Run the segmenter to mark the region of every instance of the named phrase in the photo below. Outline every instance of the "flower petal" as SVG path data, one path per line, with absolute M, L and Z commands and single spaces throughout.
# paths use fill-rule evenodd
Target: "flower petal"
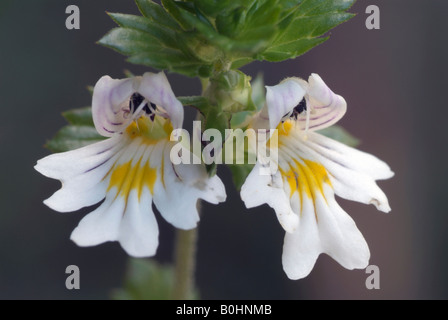
M 298 224 L 298 216 L 293 211 L 289 203 L 289 199 L 285 193 L 279 172 L 273 175 L 260 175 L 261 164 L 258 162 L 252 170 L 241 189 L 241 197 L 247 208 L 251 208 L 266 204 L 275 210 L 278 219 L 283 228 L 288 232 L 293 232 L 296 228 Z
M 330 186 L 326 185 L 323 193 L 318 192 L 314 194 L 314 198 L 307 197 L 303 198 L 304 206 L 300 216 L 300 221 L 299 226 L 294 233 L 287 233 L 285 236 L 282 260 L 284 269 L 288 277 L 295 280 L 306 277 L 311 271 L 318 257 L 322 253 L 326 253 L 347 269 L 363 269 L 367 267 L 370 257 L 370 252 L 367 244 L 364 238 L 349 215 L 343 211 L 334 199 L 333 192 Z
M 375 182 L 378 179 L 386 179 L 392 177 L 393 173 L 387 164 L 372 155 L 365 153 L 328 138 L 316 133 L 309 133 L 306 140 L 297 133 L 283 138 L 285 145 L 293 145 L 301 154 L 305 154 L 310 158 L 322 164 L 328 172 L 336 194 L 345 199 L 356 201 L 367 204 L 374 204 L 378 210 L 389 213 L 390 209 L 387 198 L 383 191 L 379 188 Z
M 305 96 L 307 84 L 303 80 L 296 78 L 290 78 L 283 81 L 279 84 L 275 86 L 266 86 L 266 107 L 261 111 L 260 116 L 262 118 L 264 117 L 269 119 L 269 127 L 263 129 L 275 129 L 281 121 L 283 117 L 293 110 L 302 100 Z
M 131 191 L 127 200 L 127 206 L 120 225 L 118 240 L 125 251 L 130 255 L 134 257 L 149 257 L 155 255 L 158 245 L 158 237 L 159 233 L 157 221 L 151 207 L 152 197 L 149 189 L 145 187 L 141 194 L 136 190 Z
M 62 183 L 62 188 L 55 193 L 48 199 L 43 202 L 53 209 L 62 212 L 68 212 L 77 210 L 83 207 L 92 205 L 104 199 L 108 183 L 107 175 L 110 169 L 122 151 L 123 145 L 120 139 L 113 138 L 108 140 L 103 141 L 75 150 L 51 155 L 39 160 L 35 168 L 37 171 L 48 177 L 60 180 Z
M 93 246 L 112 241 L 119 241 L 124 250 L 130 255 L 134 257 L 149 257 L 155 255 L 158 245 L 158 226 L 150 205 L 151 201 L 151 194 L 147 188 L 142 194 L 139 202 L 139 196 L 136 190 L 131 191 L 128 198 L 118 197 L 110 197 L 96 210 L 84 217 L 72 233 L 71 238 L 77 245 L 84 247 Z
M 149 101 L 164 109 L 171 120 L 174 130 L 182 127 L 184 115 L 184 110 L 182 105 L 180 102 L 175 96 L 167 79 L 165 74 L 161 72 L 157 74 L 148 72 L 144 74 L 138 92 Z
M 145 143 L 145 140 L 139 137 L 131 139 L 126 135 L 120 136 L 126 146 L 121 153 L 117 154 L 105 180 L 106 186 L 104 203 L 96 210 L 86 216 L 72 234 L 72 240 L 81 246 L 91 246 L 110 241 L 118 241 L 129 255 L 136 257 L 145 257 L 154 255 L 158 245 L 158 227 L 151 206 L 153 185 L 157 170 L 150 167 L 149 158 L 154 149 L 154 145 Z
M 308 85 L 309 83 L 306 96 L 308 113 L 310 111 L 309 120 L 307 118 L 307 111 L 300 114 L 298 118 L 299 127 L 303 130 L 307 130 L 307 120 L 309 122 L 308 126 L 308 130 L 314 131 L 326 128 L 338 122 L 344 115 L 347 109 L 347 104 L 344 98 L 336 94 L 334 94 L 321 78 L 318 74 L 312 74 L 309 78 Z
M 117 198 L 109 197 L 95 210 L 84 217 L 72 233 L 70 238 L 79 246 L 83 247 L 94 246 L 110 241 L 117 241 L 121 222 L 126 205 L 124 198 Z
M 379 180 L 388 179 L 394 176 L 394 174 L 385 162 L 370 154 L 348 146 L 342 143 L 322 135 L 318 133 L 314 133 L 308 137 L 309 138 L 303 142 L 314 149 L 318 150 L 321 155 L 330 159 L 334 162 L 351 169 L 351 170 L 364 173 L 375 180 Z
M 121 132 L 133 121 L 129 113 L 130 112 L 129 103 L 130 98 L 134 92 L 135 93 L 139 85 L 141 77 L 118 80 L 112 78 L 108 76 L 103 76 L 96 84 L 94 88 L 92 102 L 92 114 L 95 127 L 99 134 L 106 137 L 112 137 L 116 132 Z
M 173 165 L 170 159 L 170 150 L 174 143 L 166 143 L 160 153 L 164 154 L 161 162 L 162 178 L 158 180 L 155 186 L 154 198 L 154 202 L 163 217 L 177 228 L 188 230 L 194 228 L 199 220 L 199 215 L 197 209 L 197 202 L 199 198 L 211 203 L 216 204 L 225 201 L 226 197 L 225 187 L 219 178 L 216 176 L 209 178 L 204 166 L 202 165 L 187 164 Z

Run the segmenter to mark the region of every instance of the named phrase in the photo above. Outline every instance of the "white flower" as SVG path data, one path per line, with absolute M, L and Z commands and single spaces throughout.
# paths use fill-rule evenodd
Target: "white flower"
M 137 257 L 153 256 L 158 246 L 158 226 L 152 208 L 153 202 L 167 222 L 180 229 L 193 229 L 199 220 L 196 204 L 199 198 L 214 204 L 224 201 L 226 197 L 224 186 L 217 176 L 209 178 L 204 165 L 173 165 L 170 160 L 170 151 L 174 143 L 169 140 L 173 128 L 181 128 L 183 120 L 183 106 L 175 97 L 164 73 L 146 73 L 141 77 L 119 80 L 112 79 L 108 76 L 102 77 L 95 86 L 92 104 L 92 113 L 97 132 L 110 139 L 72 151 L 51 155 L 40 160 L 35 167 L 37 171 L 48 177 L 60 180 L 63 187 L 43 203 L 60 212 L 69 212 L 104 201 L 98 208 L 83 218 L 71 235 L 71 239 L 80 246 L 93 246 L 109 241 L 118 241 L 128 254 Z
M 346 102 L 342 97 L 333 93 L 317 74 L 312 74 L 308 82 L 295 78 L 287 79 L 275 87 L 267 87 L 266 106 L 253 121 L 252 125 L 257 129 L 278 128 L 278 171 L 266 176 L 259 175 L 260 161 L 251 172 L 241 190 L 241 196 L 247 207 L 252 208 L 266 203 L 275 210 L 279 220 L 286 232 L 283 250 L 283 268 L 290 279 L 299 279 L 307 276 L 311 271 L 320 253 L 326 253 L 347 269 L 363 269 L 367 267 L 370 257 L 368 245 L 352 219 L 339 205 L 335 199 L 335 194 L 343 198 L 367 204 L 374 204 L 380 211 L 389 212 L 390 208 L 386 196 L 374 181 L 393 177 L 393 173 L 386 163 L 371 155 L 357 150 L 319 134 L 315 131 L 329 126 L 337 122 L 346 113 Z

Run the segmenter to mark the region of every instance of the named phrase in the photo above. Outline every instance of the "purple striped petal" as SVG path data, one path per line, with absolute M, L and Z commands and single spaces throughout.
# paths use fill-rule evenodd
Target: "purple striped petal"
M 95 84 L 92 101 L 92 114 L 95 127 L 99 134 L 106 137 L 110 137 L 116 133 L 125 130 L 132 120 L 129 114 L 129 100 L 131 96 L 136 90 L 136 86 L 138 86 L 140 78 L 136 78 L 119 80 L 115 80 L 108 76 L 104 76 Z
M 320 130 L 328 127 L 339 121 L 344 115 L 347 109 L 347 105 L 344 98 L 332 92 L 328 86 L 324 82 L 319 75 L 313 74 L 309 77 L 308 88 L 306 96 L 307 102 L 307 108 L 310 112 L 309 117 L 309 125 L 308 129 L 312 131 Z M 307 115 L 304 111 L 299 117 L 298 121 L 300 129 L 306 130 L 306 119 Z
M 297 78 L 290 78 L 283 81 L 279 84 L 275 86 L 266 86 L 266 99 L 267 109 L 262 110 L 259 116 L 263 117 L 269 116 L 269 128 L 265 129 L 275 129 L 285 115 L 291 112 L 302 100 L 306 92 L 306 82 Z
M 144 74 L 138 92 L 148 100 L 165 110 L 171 121 L 174 129 L 181 128 L 183 123 L 184 111 L 183 107 L 179 100 L 175 96 L 168 81 L 165 74 L 161 72 L 157 74 L 148 72 Z

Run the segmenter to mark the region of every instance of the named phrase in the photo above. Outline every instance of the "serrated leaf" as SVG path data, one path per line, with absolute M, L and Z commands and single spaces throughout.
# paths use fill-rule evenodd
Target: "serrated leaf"
M 277 62 L 282 61 L 299 56 L 305 53 L 311 49 L 324 42 L 329 39 L 327 38 L 322 38 L 300 39 L 289 43 L 276 46 L 270 48 L 264 52 L 260 55 L 260 59 L 262 59 L 273 62 Z
M 318 131 L 318 133 L 345 144 L 352 147 L 355 147 L 359 145 L 360 141 L 359 139 L 355 137 L 342 127 L 338 125 L 334 125 L 332 126 Z
M 237 0 L 239 1 L 231 0 L 193 0 L 193 2 L 197 8 L 207 15 L 214 18 L 221 14 L 227 14 L 228 12 L 232 12 L 235 8 L 240 7 L 247 7 L 251 6 L 254 2 L 259 0 Z
M 308 15 L 308 16 L 312 15 L 316 15 L 332 11 L 344 11 L 350 8 L 354 4 L 355 0 L 304 0 L 300 5 L 300 9 L 302 13 Z
M 306 16 L 296 19 L 290 23 L 288 28 L 283 35 L 283 36 L 276 40 L 275 44 L 283 43 L 287 43 L 292 41 L 296 41 L 297 39 L 318 37 L 324 34 L 331 29 L 351 18 L 354 15 L 347 13 L 331 13 L 327 14 L 323 14 L 316 16 Z
M 181 27 L 183 30 L 187 31 L 192 29 L 193 27 L 194 26 L 190 24 L 190 21 L 185 18 L 185 11 L 179 5 L 179 3 L 173 0 L 162 0 L 162 4 L 166 11 L 170 14 L 172 18 L 174 18 Z
M 179 30 L 180 28 L 177 22 L 158 4 L 150 0 L 136 0 L 137 5 L 140 11 L 145 17 L 150 18 L 154 22 L 161 26 L 169 28 L 175 30 Z
M 89 126 L 93 127 L 94 125 L 92 117 L 91 107 L 85 107 L 83 108 L 75 109 L 67 111 L 62 113 L 63 117 L 71 124 L 74 125 L 85 126 Z
M 183 53 L 176 50 L 164 48 L 156 52 L 145 52 L 133 55 L 128 58 L 129 62 L 136 64 L 144 65 L 164 70 L 173 71 L 192 77 L 198 76 L 205 77 L 209 76 L 211 73 L 212 66 L 204 65 L 200 63 L 191 62 Z
M 277 38 L 273 45 L 277 45 L 287 43 L 305 37 L 316 37 L 322 35 L 334 27 L 352 17 L 353 15 L 345 12 L 354 2 L 354 0 L 339 0 L 335 1 L 331 0 L 305 0 L 294 9 L 293 8 L 294 17 L 282 35 Z
M 193 76 L 209 77 L 215 68 L 219 72 L 222 65 L 230 65 L 234 68 L 238 68 L 255 60 L 281 61 L 299 56 L 325 40 L 322 36 L 332 28 L 353 16 L 345 12 L 356 0 L 186 0 L 182 1 L 170 0 L 162 0 L 162 6 L 150 0 L 135 0 L 144 17 L 121 14 L 111 14 L 111 17 L 122 27 L 113 30 L 101 39 L 100 43 L 128 56 L 130 62 Z
M 67 111 L 62 114 L 64 118 L 68 121 L 69 125 L 66 126 L 59 130 L 53 138 L 47 142 L 45 146 L 53 152 L 64 152 L 80 148 L 90 144 L 104 140 L 105 138 L 96 131 L 92 118 L 91 107 L 85 107 Z
M 183 106 L 189 106 L 193 107 L 199 111 L 204 115 L 207 113 L 209 108 L 210 108 L 210 104 L 207 98 L 202 96 L 189 96 L 187 97 L 177 97 L 177 99 L 181 102 Z
M 216 26 L 219 33 L 225 36 L 232 38 L 236 36 L 238 31 L 242 26 L 246 15 L 246 11 L 244 7 L 240 7 L 228 13 L 222 13 L 216 17 Z
M 104 140 L 105 138 L 98 134 L 98 133 L 94 127 L 85 125 L 69 125 L 62 128 L 52 139 L 47 142 L 46 147 L 53 152 L 63 152 L 72 150 L 76 149 Z
M 99 43 L 115 50 L 122 54 L 127 55 L 139 54 L 142 52 L 157 52 L 163 49 L 157 39 L 152 36 L 148 33 L 141 31 L 133 29 L 125 28 L 117 28 L 113 29 L 101 39 L 100 38 Z
M 299 56 L 328 39 L 328 37 L 320 38 L 331 29 L 353 17 L 352 14 L 345 12 L 353 4 L 355 0 L 304 0 L 297 5 L 288 9 L 281 14 L 281 20 L 279 23 L 279 33 L 268 49 L 257 57 L 260 59 L 265 59 L 269 61 L 281 61 Z
M 126 14 L 116 13 L 109 13 L 109 16 L 120 26 L 124 28 L 132 29 L 140 31 L 147 33 L 156 39 L 156 42 L 162 45 L 173 48 L 177 48 L 177 44 L 174 31 L 163 27 L 156 23 L 144 17 Z

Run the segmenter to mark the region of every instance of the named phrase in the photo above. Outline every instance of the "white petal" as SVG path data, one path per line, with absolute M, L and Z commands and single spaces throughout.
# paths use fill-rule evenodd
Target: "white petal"
M 370 257 L 370 252 L 366 241 L 353 220 L 338 204 L 332 195 L 333 191 L 327 186 L 331 191 L 326 192 L 326 200 L 318 201 L 316 207 L 319 220 L 318 225 L 321 237 L 322 244 L 324 252 L 329 255 L 345 268 L 350 270 L 357 269 L 365 269 L 368 265 Z
M 81 246 L 93 246 L 108 241 L 118 241 L 129 255 L 137 257 L 154 256 L 158 245 L 158 227 L 151 207 L 152 197 L 149 189 L 144 183 L 138 188 L 133 187 L 134 182 L 138 186 L 137 179 L 141 176 L 143 171 L 131 170 L 137 166 L 141 168 L 145 166 L 153 148 L 143 143 L 137 137 L 114 162 L 114 169 L 110 170 L 110 175 L 114 174 L 118 167 L 125 164 L 129 164 L 129 168 L 122 181 L 110 186 L 108 182 L 106 186 L 108 190 L 105 201 L 98 209 L 86 216 L 72 234 L 72 240 Z M 111 181 L 109 176 L 107 180 Z
M 304 198 L 304 207 L 300 219 L 299 226 L 295 232 L 291 234 L 287 233 L 285 237 L 282 260 L 284 269 L 287 275 L 291 279 L 300 279 L 306 277 L 311 271 L 315 263 L 317 258 L 321 253 L 325 253 L 329 255 L 344 267 L 350 270 L 355 269 L 363 269 L 367 267 L 370 257 L 370 252 L 364 238 L 356 226 L 353 220 L 344 212 L 336 202 L 332 193 L 331 187 L 327 185 L 325 188 L 325 199 L 321 193 L 315 193 L 314 206 L 312 201 L 309 197 Z
M 343 166 L 358 172 L 362 172 L 369 176 L 375 180 L 379 180 L 388 179 L 394 176 L 394 174 L 385 162 L 370 154 L 356 149 L 317 133 L 309 135 L 308 140 L 304 142 L 311 147 L 315 146 L 322 155 Z
M 323 129 L 332 125 L 339 121 L 344 115 L 347 109 L 347 104 L 344 98 L 338 95 L 333 93 L 320 77 L 316 74 L 312 74 L 309 78 L 309 84 L 306 97 L 307 99 L 307 107 L 308 111 L 301 113 L 298 119 L 299 126 L 302 130 L 306 130 L 307 116 L 307 112 L 311 112 L 309 115 L 309 125 L 308 129 L 312 131 Z
M 390 209 L 387 198 L 383 191 L 379 188 L 375 182 L 376 179 L 381 179 L 390 178 L 393 174 L 385 163 L 371 155 L 346 146 L 340 143 L 315 133 L 308 133 L 308 139 L 297 142 L 293 141 L 294 135 L 287 138 L 290 144 L 296 144 L 295 148 L 304 155 L 307 159 L 311 159 L 322 164 L 330 174 L 330 179 L 332 183 L 336 194 L 346 199 L 363 203 L 375 205 L 378 210 L 389 213 Z M 295 139 L 301 139 L 297 135 Z
M 124 198 L 119 197 L 115 199 L 114 197 L 108 197 L 102 205 L 95 210 L 84 217 L 79 224 L 71 234 L 71 240 L 75 242 L 79 246 L 84 247 L 93 246 L 110 241 L 117 241 L 121 222 L 126 205 Z
M 298 224 L 298 216 L 293 211 L 289 203 L 289 199 L 286 194 L 283 185 L 279 171 L 274 175 L 260 175 L 260 168 L 261 164 L 257 163 L 247 178 L 241 189 L 241 197 L 247 208 L 251 208 L 266 204 L 275 210 L 279 221 L 283 228 L 288 232 L 293 232 L 296 228 Z
M 42 174 L 50 178 L 62 180 L 68 179 L 79 174 L 92 169 L 101 162 L 105 155 L 107 156 L 115 148 L 119 148 L 121 145 L 121 141 L 120 137 L 114 137 L 116 138 L 109 139 L 99 142 L 74 150 L 66 152 L 53 154 L 39 160 L 34 168 Z
M 107 174 L 122 151 L 123 145 L 120 138 L 108 140 L 93 144 L 77 150 L 61 153 L 51 155 L 38 161 L 35 169 L 41 173 L 49 177 L 62 181 L 62 188 L 55 193 L 48 199 L 43 202 L 53 209 L 62 212 L 74 211 L 83 207 L 92 205 L 104 199 L 109 181 Z
M 148 72 L 144 74 L 138 92 L 147 99 L 158 106 L 163 108 L 167 113 L 175 129 L 181 128 L 183 123 L 184 111 L 183 107 L 179 100 L 178 101 L 173 92 L 166 76 L 163 72 L 156 74 Z
M 134 257 L 149 257 L 155 255 L 158 245 L 158 238 L 159 232 L 157 222 L 151 207 L 152 197 L 148 188 L 143 189 L 140 199 L 139 199 L 137 190 L 132 190 L 127 200 L 127 206 L 120 225 L 118 240 L 125 251 L 130 255 Z
M 168 222 L 181 229 L 190 229 L 195 228 L 199 219 L 199 215 L 196 207 L 198 198 L 203 199 L 208 202 L 215 204 L 225 201 L 226 197 L 225 188 L 222 182 L 217 176 L 209 178 L 203 165 L 183 164 L 175 166 L 170 162 L 170 152 L 172 143 L 167 143 L 164 148 L 163 153 L 163 166 L 163 179 L 158 179 L 154 190 L 154 202 L 161 214 Z
M 261 111 L 260 117 L 264 117 L 268 116 L 270 127 L 264 129 L 275 129 L 278 125 L 284 116 L 294 109 L 302 100 L 304 97 L 306 88 L 306 84 L 303 80 L 296 78 L 290 78 L 283 81 L 279 84 L 275 86 L 266 86 L 266 105 L 265 109 Z
M 117 80 L 107 76 L 103 76 L 96 84 L 94 88 L 92 102 L 92 114 L 95 127 L 98 133 L 106 137 L 112 137 L 115 133 L 124 131 L 132 120 L 130 115 L 129 100 L 133 93 L 135 93 L 139 85 L 141 77 L 127 79 Z
M 130 255 L 136 257 L 149 257 L 155 255 L 158 245 L 158 235 L 159 233 L 157 223 L 151 208 L 151 196 L 149 190 L 147 189 L 143 191 L 140 201 L 136 190 L 131 191 L 128 198 L 118 197 L 110 197 L 97 209 L 83 218 L 76 229 L 72 232 L 71 239 L 78 245 L 84 247 L 93 246 L 112 241 L 119 241 L 125 251 Z
M 304 278 L 310 273 L 314 266 L 318 257 L 322 251 L 322 248 L 319 237 L 319 232 L 314 214 L 314 207 L 311 199 L 305 197 L 303 200 L 303 207 L 298 226 L 293 233 L 286 233 L 283 247 L 282 262 L 284 270 L 288 277 L 293 280 Z

